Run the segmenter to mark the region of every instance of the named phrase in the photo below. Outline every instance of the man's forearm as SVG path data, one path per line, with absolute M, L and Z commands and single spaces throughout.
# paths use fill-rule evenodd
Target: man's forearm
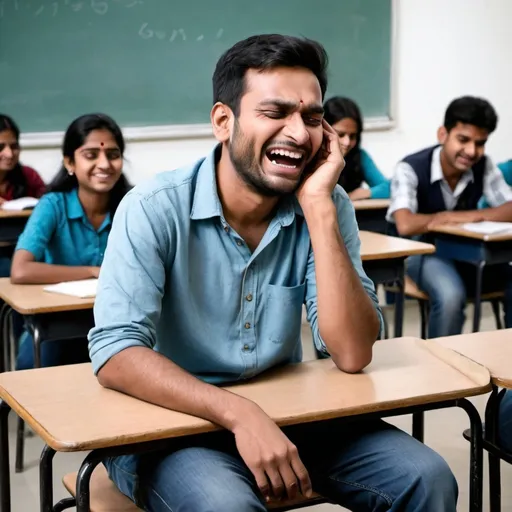
M 103 386 L 169 409 L 181 412 L 205 419 L 232 431 L 244 416 L 244 410 L 248 407 L 257 407 L 253 403 L 239 396 L 217 387 L 203 382 L 196 378 L 162 355 L 148 348 L 142 347 L 131 347 L 120 352 L 111 358 L 100 370 L 98 374 L 98 380 Z
M 336 365 L 344 371 L 353 372 L 359 371 L 371 361 L 372 346 L 378 335 L 380 324 L 377 313 L 354 268 L 340 232 L 334 203 L 326 201 L 319 204 L 303 207 L 306 220 L 310 234 L 315 261 L 315 268 L 317 288 L 318 321 L 319 331 Z

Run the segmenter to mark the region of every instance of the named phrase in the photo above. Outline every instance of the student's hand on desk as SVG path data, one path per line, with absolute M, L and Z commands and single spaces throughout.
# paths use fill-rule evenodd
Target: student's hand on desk
M 369 199 L 371 197 L 371 193 L 369 189 L 366 189 L 361 187 L 354 190 L 348 194 L 350 199 L 354 201 L 365 199 Z
M 428 230 L 432 230 L 439 226 L 449 224 L 457 224 L 473 222 L 478 222 L 483 220 L 481 212 L 477 210 L 478 211 L 446 211 L 435 214 L 433 219 L 428 225 Z
M 99 277 L 100 269 L 102 267 L 90 267 L 91 273 L 91 278 L 97 278 Z
M 317 154 L 304 171 L 305 175 L 302 183 L 297 190 L 296 195 L 302 208 L 304 209 L 312 204 L 320 204 L 331 199 L 333 190 L 345 165 L 345 162 L 340 149 L 338 134 L 324 119 L 323 126 L 324 139 L 322 145 Z
M 278 500 L 287 497 L 291 499 L 296 498 L 299 491 L 304 497 L 310 497 L 312 493 L 312 486 L 307 470 L 301 461 L 296 447 L 290 441 L 278 426 L 254 403 L 250 402 L 241 415 L 242 423 L 233 428 L 237 447 L 242 458 L 254 476 L 257 484 L 264 498 L 268 501 L 274 498 Z

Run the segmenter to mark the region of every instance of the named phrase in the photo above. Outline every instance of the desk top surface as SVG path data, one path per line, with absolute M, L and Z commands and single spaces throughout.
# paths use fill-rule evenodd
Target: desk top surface
M 353 204 L 356 211 L 364 210 L 387 209 L 391 203 L 390 199 L 362 199 L 364 200 L 353 201 Z
M 484 366 L 489 370 L 492 380 L 496 385 L 510 389 L 512 389 L 512 329 L 503 329 L 489 332 L 483 332 L 433 339 L 432 341 L 457 352 L 470 359 Z
M 440 226 L 432 230 L 433 233 L 439 233 L 457 236 L 466 238 L 475 239 L 483 241 L 490 242 L 512 241 L 512 233 L 506 233 L 486 234 L 478 233 L 464 229 L 461 224 L 455 224 L 449 225 Z
M 435 246 L 431 244 L 395 237 L 393 237 L 377 233 L 365 231 L 360 231 L 361 249 L 361 255 L 362 261 L 381 260 L 423 254 L 430 254 L 435 252 Z
M 373 361 L 363 373 L 353 375 L 340 372 L 330 359 L 312 361 L 273 370 L 248 382 L 229 386 L 229 390 L 255 402 L 281 426 L 373 412 L 394 410 L 412 405 L 425 404 L 485 393 L 490 390 L 490 376 L 487 369 L 454 352 L 434 343 L 413 338 L 401 338 L 376 342 Z M 215 430 L 215 426 L 207 421 L 159 407 L 102 387 L 93 374 L 90 363 L 0 374 L 0 395 L 31 427 L 50 446 L 59 451 L 80 451 L 188 435 Z
M 31 216 L 32 210 L 15 210 L 17 211 L 9 210 L 4 210 L 0 208 L 0 219 L 19 218 L 27 218 Z
M 11 284 L 10 278 L 0 278 L 0 298 L 21 314 L 26 315 L 67 311 L 73 311 L 85 309 L 92 309 L 94 304 L 94 298 L 81 298 L 50 292 L 44 290 L 45 285 L 21 285 Z

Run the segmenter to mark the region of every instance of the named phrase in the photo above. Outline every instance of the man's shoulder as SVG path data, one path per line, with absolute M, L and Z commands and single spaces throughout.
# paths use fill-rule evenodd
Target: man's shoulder
M 165 196 L 179 196 L 181 193 L 187 195 L 187 192 L 194 187 L 195 178 L 200 167 L 204 160 L 204 158 L 194 163 L 174 170 L 160 172 L 148 180 L 137 185 L 128 193 L 134 195 L 149 201 L 156 197 Z

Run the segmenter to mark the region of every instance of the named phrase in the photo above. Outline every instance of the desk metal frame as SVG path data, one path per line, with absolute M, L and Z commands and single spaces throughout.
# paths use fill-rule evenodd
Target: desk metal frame
M 478 332 L 480 327 L 481 313 L 482 277 L 485 266 L 490 265 L 509 263 L 512 259 L 512 240 L 504 241 L 488 241 L 451 234 L 435 232 L 436 256 L 443 258 L 469 263 L 475 266 L 476 270 L 473 327 L 473 332 Z
M 90 480 L 93 470 L 106 458 L 125 454 L 145 452 L 166 449 L 173 439 L 167 439 L 93 450 L 85 457 L 78 474 L 76 499 L 68 498 L 53 505 L 53 468 L 52 461 L 56 451 L 46 445 L 43 449 L 40 461 L 40 512 L 59 512 L 76 505 L 78 512 L 90 512 Z M 471 402 L 464 398 L 460 398 L 434 403 L 424 404 L 377 412 L 368 413 L 344 418 L 345 421 L 367 420 L 453 407 L 459 407 L 466 411 L 470 422 L 471 432 L 470 473 L 470 512 L 481 512 L 483 503 L 482 495 L 483 483 L 483 446 L 482 423 L 478 412 Z M 0 512 L 10 512 L 11 508 L 8 433 L 8 417 L 11 407 L 5 402 L 0 400 Z

